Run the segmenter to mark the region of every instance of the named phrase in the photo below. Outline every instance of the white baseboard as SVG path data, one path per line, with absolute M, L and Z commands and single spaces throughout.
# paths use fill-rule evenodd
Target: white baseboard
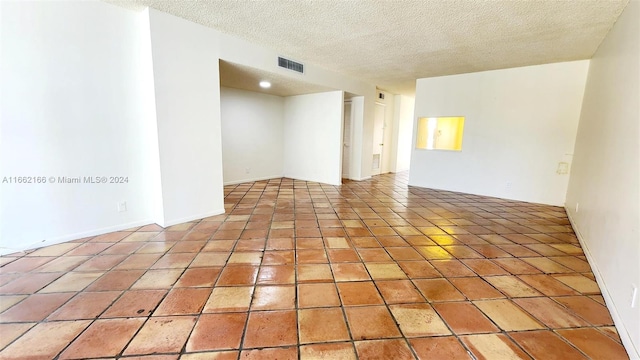
M 143 220 L 111 226 L 88 231 L 80 232 L 56 237 L 46 240 L 23 245 L 13 248 L 0 246 L 0 255 L 4 255 L 52 245 L 88 237 L 100 235 L 111 232 L 119 231 L 135 227 L 137 227 L 154 223 L 154 220 Z
M 265 180 L 278 179 L 283 177 L 283 175 L 274 175 L 272 176 L 262 177 L 245 179 L 237 180 L 226 182 L 224 182 L 224 185 L 232 185 L 250 182 L 263 181 Z
M 640 360 L 640 352 L 636 348 L 629 333 L 628 332 L 624 323 L 607 288 L 606 284 L 602 275 L 599 270 L 598 266 L 578 228 L 575 223 L 569 210 L 565 207 L 568 217 L 568 218 L 584 252 L 588 262 L 590 265 L 599 286 L 602 291 L 602 295 L 609 310 L 623 345 L 631 360 Z
M 174 225 L 201 219 L 217 215 L 224 214 L 225 210 L 223 207 L 222 209 L 218 209 L 208 212 L 185 217 L 166 221 L 162 224 L 158 223 L 161 227 L 168 227 Z

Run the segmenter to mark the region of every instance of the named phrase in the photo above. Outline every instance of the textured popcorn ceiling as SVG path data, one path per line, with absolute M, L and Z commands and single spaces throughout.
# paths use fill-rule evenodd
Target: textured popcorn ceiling
M 301 61 L 362 78 L 392 92 L 413 92 L 416 78 L 420 78 L 590 58 L 627 4 L 628 0 L 578 0 L 556 1 L 548 0 L 508 1 L 442 0 L 318 0 L 298 1 L 270 0 L 266 1 L 230 0 L 217 1 L 137 0 L 130 1 L 110 0 L 110 2 L 129 7 L 148 6 L 267 46 Z

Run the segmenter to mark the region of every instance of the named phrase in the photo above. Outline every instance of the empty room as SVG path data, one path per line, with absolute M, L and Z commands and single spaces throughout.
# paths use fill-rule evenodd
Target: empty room
M 365 0 L 167 1 L 159 0 L 0 1 L 0 359 L 468 359 L 640 359 L 640 0 L 526 1 Z

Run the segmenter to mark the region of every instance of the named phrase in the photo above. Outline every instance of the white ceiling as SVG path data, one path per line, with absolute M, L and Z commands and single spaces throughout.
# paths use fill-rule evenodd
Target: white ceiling
M 147 6 L 265 45 L 297 60 L 361 78 L 389 91 L 397 93 L 410 93 L 414 91 L 415 79 L 420 78 L 590 58 L 627 4 L 628 0 L 493 0 L 488 1 L 472 0 L 278 0 L 261 1 L 245 0 L 182 1 L 169 0 L 107 0 L 131 8 Z
M 220 73 L 220 85 L 227 87 L 257 92 L 284 97 L 289 96 L 331 91 L 336 89 L 320 86 L 304 82 L 294 78 L 242 65 L 224 61 L 220 61 L 219 69 Z M 268 81 L 272 84 L 270 88 L 264 89 L 259 86 L 259 81 Z

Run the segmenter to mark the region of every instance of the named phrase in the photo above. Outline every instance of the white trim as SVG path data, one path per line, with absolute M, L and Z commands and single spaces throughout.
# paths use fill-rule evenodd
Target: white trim
M 213 216 L 222 214 L 226 213 L 224 207 L 223 209 L 219 209 L 211 211 L 206 213 L 198 214 L 169 221 L 164 222 L 164 224 L 157 223 L 161 226 L 165 228 L 171 226 L 182 223 L 189 222 L 202 219 Z
M 142 226 L 155 223 L 153 220 L 143 220 L 103 228 L 56 237 L 51 239 L 24 245 L 18 248 L 9 248 L 0 246 L 0 255 L 4 255 L 52 245 L 88 237 L 96 236 L 112 232 L 125 230 L 130 228 Z
M 624 347 L 631 360 L 640 360 L 640 354 L 634 345 L 630 335 L 627 330 L 624 323 L 606 286 L 606 284 L 597 266 L 597 264 L 573 219 L 569 209 L 565 206 L 565 210 L 569 220 L 578 239 L 598 284 L 600 288 L 608 310 L 610 311 L 612 318 L 621 340 Z
M 274 175 L 272 176 L 263 177 L 248 179 L 237 180 L 226 182 L 224 182 L 224 185 L 233 185 L 250 182 L 254 182 L 268 180 L 284 178 L 283 177 L 282 175 Z

